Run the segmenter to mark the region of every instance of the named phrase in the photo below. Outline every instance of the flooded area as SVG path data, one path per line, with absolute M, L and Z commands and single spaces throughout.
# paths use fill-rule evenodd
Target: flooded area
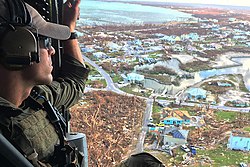
M 250 69 L 249 71 L 250 65 L 250 57 L 240 57 L 236 58 L 231 58 L 232 61 L 237 63 L 238 65 L 231 67 L 215 69 L 201 71 L 193 73 L 190 73 L 195 77 L 191 79 L 185 79 L 181 81 L 180 86 L 169 85 L 165 85 L 157 82 L 155 80 L 149 79 L 145 79 L 144 84 L 145 87 L 154 89 L 158 94 L 160 92 L 170 94 L 174 94 L 181 90 L 186 88 L 211 77 L 215 76 L 233 74 L 241 74 L 245 83 L 246 88 L 250 91 Z M 171 59 L 170 61 L 158 62 L 156 64 L 152 65 L 148 65 L 137 68 L 137 69 L 142 68 L 149 68 L 149 67 L 153 68 L 153 66 L 160 65 L 173 69 L 179 74 L 183 74 L 187 72 L 182 71 L 179 67 L 180 62 L 176 59 Z

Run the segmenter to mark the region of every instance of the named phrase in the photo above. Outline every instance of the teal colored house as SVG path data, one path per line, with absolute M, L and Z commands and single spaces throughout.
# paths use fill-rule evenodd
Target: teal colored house
M 181 119 L 179 119 L 175 117 L 171 117 L 164 119 L 162 122 L 166 125 L 181 125 L 185 122 Z
M 232 150 L 250 151 L 248 150 L 250 150 L 250 139 L 249 137 L 235 136 L 234 137 L 231 133 L 227 146 L 227 147 Z
M 231 87 L 233 85 L 229 83 L 225 83 L 217 82 L 218 86 L 225 87 Z
M 139 74 L 133 73 L 129 73 L 128 75 L 127 73 L 126 81 L 128 82 L 135 83 L 140 82 L 144 80 L 144 76 Z
M 189 88 L 186 92 L 187 97 L 190 99 L 196 99 L 194 100 L 201 99 L 206 99 L 206 95 L 207 91 L 203 89 L 199 88 Z
M 190 120 L 191 118 L 188 112 L 189 111 L 185 111 L 176 110 L 172 111 L 168 114 L 170 115 L 166 117 L 161 120 L 161 122 L 162 122 L 166 125 L 175 125 L 190 124 Z

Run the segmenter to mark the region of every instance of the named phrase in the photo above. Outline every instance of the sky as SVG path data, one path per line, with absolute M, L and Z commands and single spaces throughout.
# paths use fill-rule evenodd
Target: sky
M 190 3 L 208 4 L 212 4 L 225 5 L 240 6 L 249 6 L 250 8 L 250 0 L 158 0 L 156 1 L 169 2 L 175 2 Z

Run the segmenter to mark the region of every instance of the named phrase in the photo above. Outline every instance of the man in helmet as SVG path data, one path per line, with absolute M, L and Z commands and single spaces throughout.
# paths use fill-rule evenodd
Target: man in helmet
M 60 144 L 60 124 L 54 125 L 53 115 L 49 115 L 47 109 L 52 110 L 47 104 L 51 104 L 60 111 L 63 105 L 66 109 L 76 103 L 82 95 L 89 70 L 85 67 L 77 39 L 73 35 L 75 31 L 76 21 L 78 17 L 80 0 L 67 0 L 64 5 L 64 10 L 63 25 L 46 22 L 34 8 L 20 0 L 0 0 L 0 91 L 0 133 L 26 158 L 35 166 L 56 166 L 59 158 L 54 156 L 55 146 Z M 62 66 L 59 79 L 53 79 L 52 72 L 53 68 L 51 58 L 55 54 L 55 50 L 51 45 L 51 39 L 63 40 L 63 47 Z M 6 162 L 8 155 L 0 155 L 0 160 L 2 164 Z M 14 161 L 8 166 L 18 166 Z

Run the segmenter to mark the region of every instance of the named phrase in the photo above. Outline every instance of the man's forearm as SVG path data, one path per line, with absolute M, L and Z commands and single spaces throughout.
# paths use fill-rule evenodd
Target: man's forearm
M 76 39 L 70 39 L 68 40 L 67 40 L 63 42 L 64 46 L 64 54 L 66 55 L 70 55 L 76 59 L 83 64 L 84 64 L 84 63 L 81 52 L 78 42 L 78 40 Z
M 69 26 L 71 32 L 73 32 L 75 31 L 76 23 L 77 19 L 79 19 L 80 7 L 79 9 L 80 0 L 67 0 L 64 5 L 63 22 L 65 25 Z M 77 39 L 69 39 L 65 41 L 63 41 L 64 45 L 64 54 L 73 56 L 73 57 L 83 64 L 84 64 L 80 48 Z

